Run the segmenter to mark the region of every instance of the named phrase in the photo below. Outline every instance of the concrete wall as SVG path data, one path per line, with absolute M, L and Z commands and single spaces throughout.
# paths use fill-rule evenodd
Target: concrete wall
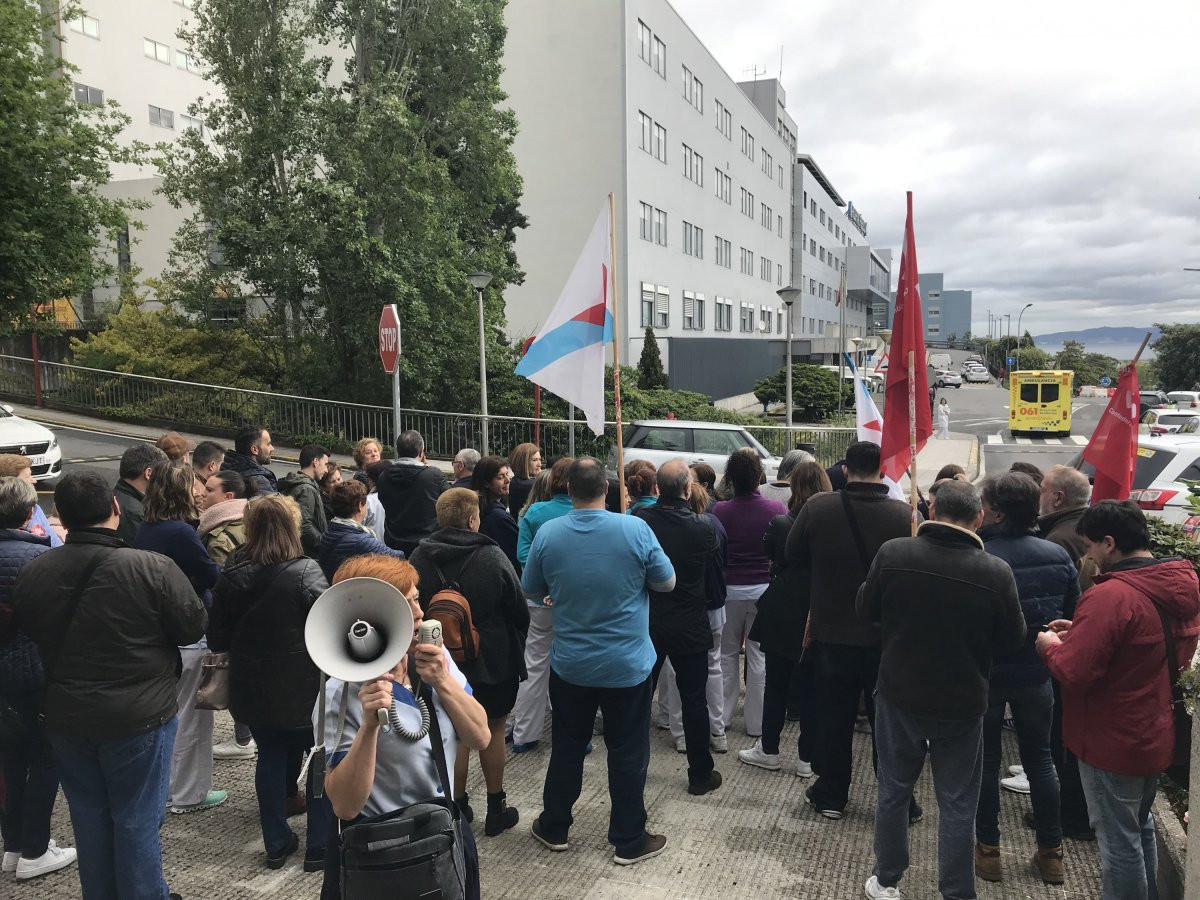
M 750 392 L 757 380 L 775 372 L 786 364 L 786 341 L 729 341 L 718 338 L 673 338 L 667 339 L 672 361 L 669 379 L 671 389 L 697 391 L 714 399 L 736 396 Z M 800 361 L 809 355 L 808 341 L 793 340 L 793 361 Z M 713 364 L 720 359 L 721 365 Z

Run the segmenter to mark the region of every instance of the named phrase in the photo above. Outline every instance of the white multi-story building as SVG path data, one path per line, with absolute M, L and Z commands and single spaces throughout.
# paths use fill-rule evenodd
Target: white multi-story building
M 140 141 L 150 145 L 173 141 L 188 128 L 204 129 L 202 122 L 187 115 L 193 101 L 214 89 L 202 76 L 202 61 L 189 53 L 176 35 L 181 26 L 190 23 L 192 0 L 84 0 L 84 15 L 63 25 L 55 50 L 78 70 L 72 75 L 76 102 L 97 105 L 115 100 L 132 120 L 121 136 L 122 142 Z M 104 190 L 110 196 L 146 200 L 151 206 L 134 214 L 144 227 L 119 237 L 114 260 L 122 271 L 139 270 L 141 279 L 159 275 L 165 267 L 173 236 L 186 215 L 155 193 L 162 181 L 152 166 L 114 165 L 111 180 Z M 90 319 L 94 303 L 115 297 L 115 285 L 97 285 L 82 297 L 81 317 Z
M 530 225 L 517 236 L 516 253 L 526 281 L 505 291 L 509 328 L 515 337 L 535 333 L 552 307 L 610 190 L 615 193 L 620 346 L 624 362 L 637 363 L 646 326 L 653 327 L 674 387 L 691 387 L 717 396 L 748 391 L 754 380 L 780 364 L 778 346 L 768 353 L 768 337 L 781 346 L 785 330 L 783 305 L 775 292 L 790 279 L 793 121 L 772 100 L 769 118 L 726 72 L 666 0 L 564 3 L 559 0 L 510 0 L 506 9 L 507 37 L 502 84 L 520 123 L 514 151 L 524 183 L 523 207 Z

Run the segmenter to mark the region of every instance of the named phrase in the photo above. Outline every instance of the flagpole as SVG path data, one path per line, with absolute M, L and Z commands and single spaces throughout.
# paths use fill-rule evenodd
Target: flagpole
M 839 320 L 839 332 L 838 336 L 839 348 L 839 414 L 844 413 L 844 386 L 845 364 L 844 360 L 846 339 L 844 334 L 845 328 L 845 257 L 842 263 L 841 276 L 839 281 L 838 298 L 838 304 L 840 313 Z M 848 256 L 848 247 L 845 255 Z
M 909 421 L 909 438 L 910 460 L 909 468 L 912 535 L 916 535 L 919 520 L 918 503 L 916 429 L 915 366 L 915 352 L 910 349 L 907 355 L 907 362 Z
M 609 227 L 612 264 L 611 287 L 613 321 L 614 403 L 616 431 L 616 450 L 617 476 L 620 487 L 619 496 L 620 511 L 623 515 L 627 511 L 624 468 L 620 376 L 620 357 L 619 350 L 620 332 L 619 315 L 620 305 L 617 289 L 618 280 L 616 271 L 617 255 L 615 233 L 615 194 L 609 193 L 610 220 Z

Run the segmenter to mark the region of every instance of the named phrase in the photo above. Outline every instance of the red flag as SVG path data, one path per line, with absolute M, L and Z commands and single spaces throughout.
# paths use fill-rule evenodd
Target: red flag
M 898 481 L 908 469 L 911 461 L 910 432 L 915 429 L 915 445 L 918 453 L 932 434 L 932 426 L 919 285 L 912 212 L 912 193 L 907 191 L 907 215 L 893 320 L 885 398 L 884 422 L 881 449 L 881 466 L 885 476 Z M 908 355 L 911 350 L 914 358 L 914 379 L 910 385 L 908 376 Z M 915 415 L 910 417 L 910 405 Z
M 1107 406 L 1093 435 L 1083 453 L 1083 458 L 1096 468 L 1091 502 L 1109 499 L 1125 500 L 1129 498 L 1137 456 L 1139 397 L 1139 385 L 1135 366 L 1131 365 L 1120 371 L 1117 387 Z

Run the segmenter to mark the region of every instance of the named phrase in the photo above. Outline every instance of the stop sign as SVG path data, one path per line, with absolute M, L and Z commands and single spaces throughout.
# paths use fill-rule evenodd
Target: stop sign
M 379 322 L 378 331 L 379 353 L 385 373 L 391 374 L 395 371 L 400 354 L 400 322 L 396 305 L 392 304 L 383 307 Z

